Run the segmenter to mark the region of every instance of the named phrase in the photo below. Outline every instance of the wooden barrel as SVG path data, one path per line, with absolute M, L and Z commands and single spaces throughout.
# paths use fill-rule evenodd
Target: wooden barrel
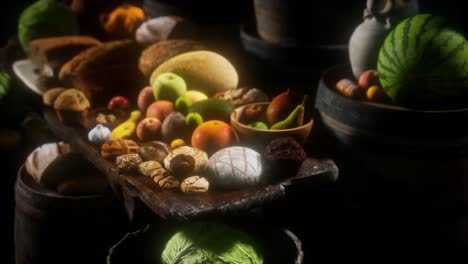
M 164 241 L 167 241 L 178 228 L 174 225 L 170 226 L 164 225 L 164 229 L 151 224 L 139 230 L 127 234 L 116 244 L 109 250 L 109 254 L 107 260 L 107 264 L 125 264 L 129 263 L 152 264 L 159 264 L 162 251 L 164 248 Z M 289 230 L 273 229 L 268 229 L 263 226 L 256 229 L 243 229 L 258 241 L 262 243 L 264 256 L 264 263 L 275 264 L 299 264 L 303 263 L 303 257 L 302 244 L 298 237 Z M 249 231 L 255 230 L 253 234 Z
M 343 159 L 352 160 L 355 164 L 354 168 L 362 173 L 367 170 L 373 174 L 372 178 L 379 178 L 410 186 L 412 191 L 418 190 L 449 203 L 463 201 L 468 203 L 468 122 L 468 108 L 463 109 L 430 111 L 416 110 L 390 105 L 361 101 L 346 97 L 336 92 L 335 87 L 336 82 L 343 78 L 353 78 L 348 66 L 336 66 L 325 72 L 320 80 L 315 103 L 318 113 L 317 117 L 329 146 L 323 150 L 333 152 Z
M 15 187 L 15 219 L 14 236 L 16 264 L 46 263 L 104 263 L 108 250 L 128 229 L 128 220 L 123 208 L 110 190 L 103 194 L 76 196 L 63 195 L 44 189 L 35 182 L 22 166 L 19 170 Z
M 352 1 L 340 1 L 340 4 L 335 1 L 322 1 L 318 4 L 297 0 L 254 0 L 254 7 L 257 31 L 261 38 L 269 42 L 278 44 L 280 43 L 287 44 L 285 43 L 305 44 L 303 43 L 328 45 L 332 43 L 346 43 L 354 28 L 362 19 L 362 11 L 366 4 L 358 5 Z

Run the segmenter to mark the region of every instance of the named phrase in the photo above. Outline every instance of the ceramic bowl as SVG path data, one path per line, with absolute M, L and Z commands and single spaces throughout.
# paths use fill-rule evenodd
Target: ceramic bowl
M 297 127 L 286 129 L 277 130 L 261 129 L 254 128 L 240 122 L 243 120 L 244 109 L 252 105 L 261 105 L 265 110 L 270 102 L 260 102 L 245 105 L 237 108 L 231 113 L 230 119 L 231 125 L 237 133 L 239 137 L 240 144 L 248 146 L 252 146 L 263 147 L 269 144 L 272 140 L 276 138 L 290 136 L 296 139 L 299 143 L 304 144 L 307 140 L 311 132 L 313 124 L 313 119 L 308 120 L 304 125 Z

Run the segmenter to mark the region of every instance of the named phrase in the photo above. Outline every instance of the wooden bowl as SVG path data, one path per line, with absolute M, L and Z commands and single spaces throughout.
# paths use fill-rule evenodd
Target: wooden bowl
M 303 125 L 295 128 L 277 130 L 261 129 L 254 128 L 240 122 L 243 119 L 244 109 L 249 106 L 254 105 L 260 105 L 266 108 L 270 102 L 259 102 L 255 103 L 249 104 L 239 107 L 232 112 L 230 117 L 231 125 L 237 133 L 239 137 L 240 144 L 252 147 L 264 147 L 269 144 L 272 140 L 276 138 L 290 136 L 296 139 L 299 143 L 304 144 L 307 140 L 311 132 L 313 124 L 313 119 L 311 119 Z

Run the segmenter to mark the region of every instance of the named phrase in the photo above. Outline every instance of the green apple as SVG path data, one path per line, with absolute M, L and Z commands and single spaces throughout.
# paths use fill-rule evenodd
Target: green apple
M 185 94 L 185 96 L 191 99 L 192 103 L 194 103 L 207 99 L 208 97 L 207 95 L 199 91 L 195 90 L 188 90 Z
M 187 126 L 192 127 L 196 127 L 202 123 L 203 123 L 203 119 L 201 115 L 197 112 L 192 112 L 188 114 L 187 115 L 185 119 L 186 123 Z
M 258 121 L 248 124 L 249 127 L 252 127 L 258 129 L 268 129 L 268 125 L 264 122 L 261 121 Z
M 153 89 L 153 93 L 155 100 L 166 100 L 170 101 L 174 103 L 178 97 L 185 94 L 187 90 L 185 80 L 184 82 L 183 78 L 173 73 L 168 72 L 160 75 L 151 83 Z
M 188 97 L 185 95 L 181 95 L 183 96 L 179 96 L 175 102 L 175 106 L 176 110 L 184 114 L 186 114 L 188 110 L 188 109 L 192 104 L 192 100 Z

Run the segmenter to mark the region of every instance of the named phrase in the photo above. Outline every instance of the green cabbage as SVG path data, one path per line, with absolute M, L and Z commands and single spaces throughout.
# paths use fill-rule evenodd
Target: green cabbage
M 48 37 L 68 35 L 75 35 L 79 33 L 79 27 L 77 18 L 65 4 L 58 0 L 39 0 L 26 8 L 20 15 L 18 26 L 18 35 L 21 45 L 26 52 L 30 41 L 35 39 Z
M 199 223 L 193 223 L 186 226 L 180 231 L 173 235 L 166 244 L 162 254 L 161 260 L 163 264 L 263 264 L 263 255 L 259 252 L 258 247 L 251 237 L 242 231 L 234 229 L 223 224 L 201 222 Z

